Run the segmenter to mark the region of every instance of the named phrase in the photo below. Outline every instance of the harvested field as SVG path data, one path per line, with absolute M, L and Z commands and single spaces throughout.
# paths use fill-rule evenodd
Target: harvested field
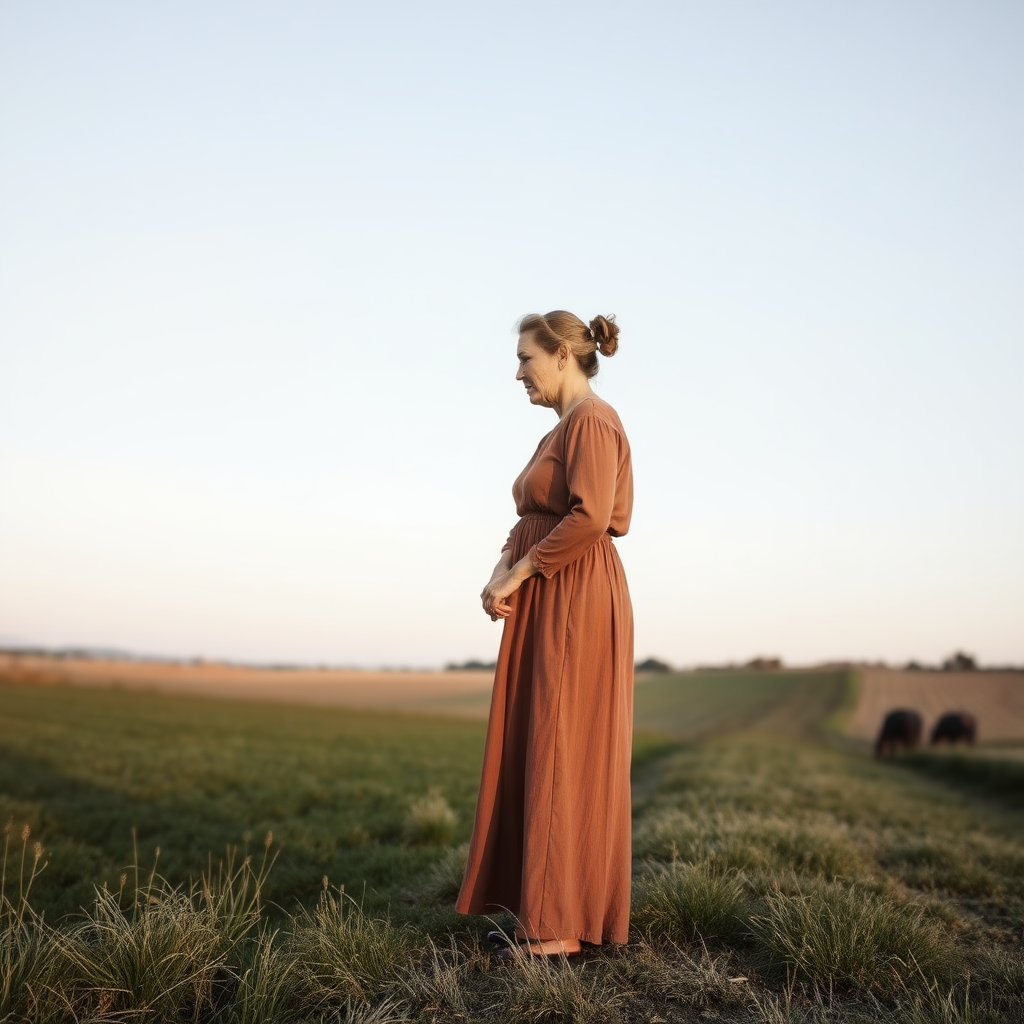
M 850 737 L 874 742 L 887 711 L 898 708 L 911 708 L 920 712 L 924 720 L 925 729 L 928 733 L 940 715 L 948 711 L 964 710 L 974 714 L 978 723 L 978 740 L 982 743 L 1024 741 L 1024 672 L 955 672 L 905 671 L 886 669 L 863 669 L 858 671 L 859 691 L 857 703 L 843 730 Z
M 296 704 L 416 711 L 481 717 L 487 714 L 493 674 L 487 671 L 373 671 L 318 669 L 277 669 L 208 662 L 157 662 L 16 655 L 0 651 L 0 676 L 10 681 L 46 685 L 71 685 L 100 686 Z

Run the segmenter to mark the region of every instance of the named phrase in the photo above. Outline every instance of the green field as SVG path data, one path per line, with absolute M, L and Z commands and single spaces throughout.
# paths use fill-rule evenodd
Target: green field
M 762 672 L 719 670 L 646 676 L 636 687 L 635 723 L 638 729 L 666 733 L 679 740 L 690 740 L 727 731 L 754 730 L 790 735 L 819 735 L 825 724 L 845 706 L 853 683 L 849 669 L 830 671 L 794 671 Z
M 526 964 L 512 971 L 493 968 L 479 938 L 489 923 L 452 914 L 476 790 L 485 726 L 479 721 L 208 700 L 114 690 L 0 685 L 0 815 L 9 820 L 0 955 L 0 1020 L 415 1021 L 740 1022 L 1018 1022 L 1024 1019 L 1024 825 L 1017 807 L 1020 762 L 1010 758 L 925 755 L 895 765 L 876 762 L 863 750 L 830 740 L 827 726 L 844 708 L 853 681 L 844 673 L 713 673 L 653 678 L 638 685 L 634 771 L 635 932 L 625 948 L 596 950 L 566 964 Z M 272 833 L 270 873 L 260 872 L 266 834 Z M 25 902 L 37 841 L 43 852 Z M 232 865 L 217 881 L 217 861 Z

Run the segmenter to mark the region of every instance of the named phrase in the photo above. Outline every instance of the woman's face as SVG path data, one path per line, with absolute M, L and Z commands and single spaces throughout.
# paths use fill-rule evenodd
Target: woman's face
M 549 407 L 556 403 L 559 392 L 560 378 L 558 353 L 548 353 L 533 340 L 533 332 L 526 332 L 520 335 L 517 345 L 518 367 L 516 379 L 522 381 L 532 404 Z

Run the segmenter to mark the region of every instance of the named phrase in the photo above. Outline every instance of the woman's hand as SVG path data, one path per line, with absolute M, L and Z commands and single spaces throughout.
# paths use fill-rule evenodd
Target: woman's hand
M 536 568 L 527 555 L 511 568 L 501 562 L 496 566 L 491 579 L 480 594 L 484 611 L 489 615 L 492 621 L 507 618 L 513 611 L 508 599 L 531 575 L 536 575 Z

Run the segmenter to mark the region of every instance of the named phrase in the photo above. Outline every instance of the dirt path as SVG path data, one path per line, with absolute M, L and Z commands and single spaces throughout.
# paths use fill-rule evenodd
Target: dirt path
M 887 669 L 863 669 L 859 671 L 860 687 L 858 702 L 844 729 L 845 735 L 874 742 L 886 712 L 898 708 L 915 709 L 923 715 L 925 730 L 929 731 L 943 712 L 961 710 L 973 712 L 978 722 L 978 738 L 980 742 L 1024 741 L 1024 672 L 950 672 L 906 671 Z

